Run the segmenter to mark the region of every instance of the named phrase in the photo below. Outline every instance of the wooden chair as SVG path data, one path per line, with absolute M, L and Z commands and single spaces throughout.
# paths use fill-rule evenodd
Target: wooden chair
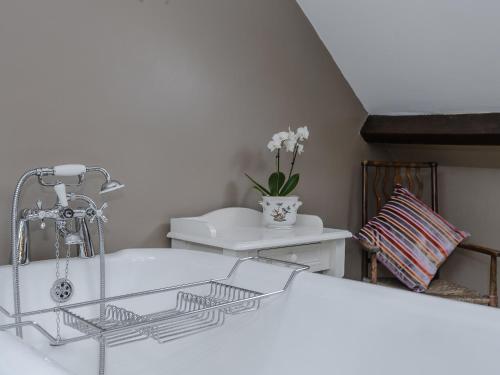
M 369 221 L 369 211 L 377 212 L 382 208 L 383 204 L 390 196 L 395 185 L 399 184 L 406 187 L 422 200 L 423 193 L 429 191 L 430 198 L 429 205 L 437 213 L 438 209 L 437 163 L 431 162 L 420 163 L 412 162 L 365 161 L 361 162 L 362 170 L 362 226 Z M 438 274 L 425 293 L 431 295 L 467 302 L 498 307 L 497 286 L 497 259 L 500 255 L 499 251 L 485 247 L 466 243 L 462 243 L 457 247 L 490 256 L 489 294 L 486 296 L 452 282 L 441 280 Z M 380 278 L 376 255 L 379 249 L 371 247 L 365 243 L 361 242 L 363 250 L 362 272 L 365 281 L 368 277 L 371 283 L 402 287 L 401 283 L 395 278 Z M 428 186 L 424 186 L 424 180 L 430 180 Z M 373 196 L 373 200 L 369 200 L 369 196 Z

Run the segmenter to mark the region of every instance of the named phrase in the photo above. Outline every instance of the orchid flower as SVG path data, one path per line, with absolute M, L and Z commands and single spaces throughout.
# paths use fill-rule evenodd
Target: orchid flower
M 299 180 L 299 174 L 293 174 L 296 157 L 304 152 L 304 146 L 302 142 L 309 138 L 309 131 L 306 125 L 298 128 L 294 133 L 289 127 L 288 131 L 282 131 L 273 135 L 271 141 L 268 142 L 267 147 L 271 152 L 276 152 L 276 171 L 269 176 L 267 188 L 257 182 L 248 175 L 246 175 L 254 185 L 254 188 L 264 195 L 275 196 L 285 196 L 291 193 L 297 185 Z M 282 149 L 293 154 L 287 179 L 285 175 L 280 169 L 280 152 Z
M 309 137 L 309 131 L 307 127 L 308 126 L 303 126 L 305 127 L 299 127 L 296 132 L 297 135 L 299 140 L 302 141 L 307 140 Z

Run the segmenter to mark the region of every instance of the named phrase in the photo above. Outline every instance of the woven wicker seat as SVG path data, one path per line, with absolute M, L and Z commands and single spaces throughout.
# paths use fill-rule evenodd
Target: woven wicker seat
M 439 279 L 432 282 L 429 288 L 426 292 L 426 294 L 467 302 L 472 303 L 484 305 L 488 305 L 491 299 L 486 295 L 482 295 L 476 291 L 472 290 L 450 281 Z
M 414 162 L 362 161 L 362 225 L 367 224 L 369 216 L 367 212 L 371 209 L 377 212 L 382 208 L 383 202 L 388 200 L 396 184 L 405 186 L 421 199 L 424 191 L 430 190 L 430 207 L 438 213 L 437 163 L 430 162 L 426 163 Z M 489 294 L 485 295 L 452 282 L 437 278 L 433 280 L 425 294 L 466 302 L 497 307 L 498 303 L 497 290 L 497 259 L 500 255 L 500 251 L 485 247 L 471 244 L 462 243 L 457 247 L 489 256 L 490 260 Z M 395 278 L 378 278 L 378 264 L 376 256 L 378 249 L 371 247 L 366 243 L 360 242 L 364 251 L 362 270 L 363 279 L 368 280 L 372 283 L 405 289 L 407 288 Z M 427 190 L 423 183 L 426 171 L 430 178 L 430 185 Z M 373 194 L 373 203 L 368 198 L 370 190 Z M 370 179 L 370 169 L 374 177 Z
M 477 292 L 450 281 L 440 279 L 436 279 L 431 284 L 429 288 L 425 293 L 425 294 L 471 303 L 483 305 L 489 305 L 490 299 L 487 295 L 483 295 Z M 398 280 L 394 278 L 378 278 L 377 284 L 384 286 L 402 289 L 406 289 L 406 287 Z

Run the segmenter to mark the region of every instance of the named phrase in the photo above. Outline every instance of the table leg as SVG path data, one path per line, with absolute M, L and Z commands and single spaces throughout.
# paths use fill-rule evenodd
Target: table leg
M 339 240 L 328 241 L 330 254 L 330 269 L 325 272 L 325 274 L 336 277 L 340 277 L 340 278 L 344 277 L 345 267 L 345 239 L 337 239 Z

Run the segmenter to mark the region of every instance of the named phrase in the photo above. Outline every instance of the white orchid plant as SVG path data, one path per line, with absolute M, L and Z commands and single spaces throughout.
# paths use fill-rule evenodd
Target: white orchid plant
M 253 183 L 253 187 L 263 195 L 268 196 L 287 196 L 295 189 L 298 184 L 300 176 L 298 173 L 293 174 L 295 163 L 297 156 L 303 153 L 304 149 L 303 142 L 309 138 L 309 131 L 307 126 L 297 128 L 295 132 L 291 130 L 279 132 L 274 134 L 267 147 L 271 152 L 275 153 L 276 167 L 276 171 L 271 174 L 268 179 L 268 186 L 267 188 L 260 184 L 247 174 L 244 175 Z M 280 169 L 280 158 L 282 150 L 292 153 L 292 157 L 287 177 Z

